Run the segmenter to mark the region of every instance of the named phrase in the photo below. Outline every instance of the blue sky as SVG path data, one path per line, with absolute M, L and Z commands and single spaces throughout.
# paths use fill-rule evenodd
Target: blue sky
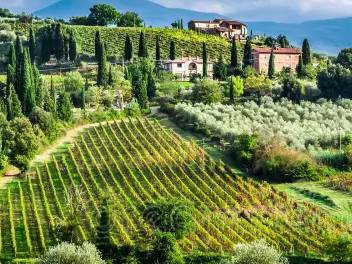
M 215 12 L 240 19 L 249 20 L 261 20 L 284 21 L 288 22 L 322 18 L 327 18 L 352 16 L 352 0 L 176 0 L 150 0 L 152 1 L 170 7 L 186 8 L 201 11 Z M 9 8 L 17 12 L 22 11 L 30 12 L 36 10 L 54 2 L 58 0 L 0 0 L 0 7 L 4 7 Z

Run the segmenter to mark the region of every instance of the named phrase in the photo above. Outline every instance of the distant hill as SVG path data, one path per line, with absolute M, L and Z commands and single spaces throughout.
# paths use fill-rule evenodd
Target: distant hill
M 103 3 L 110 4 L 116 7 L 118 11 L 123 12 L 130 11 L 134 11 L 141 15 L 141 16 L 145 21 L 147 25 L 157 26 L 161 27 L 168 26 L 174 21 L 178 19 L 183 18 L 186 25 L 189 20 L 196 19 L 204 19 L 208 20 L 225 16 L 213 13 L 206 13 L 193 11 L 184 9 L 170 8 L 165 7 L 147 0 L 105 0 L 101 1 L 93 0 L 63 0 L 55 3 L 35 12 L 34 15 L 45 18 L 46 17 L 50 17 L 61 18 L 67 20 L 73 16 L 81 16 L 89 14 L 89 8 L 98 3 Z
M 270 22 L 247 22 L 248 26 L 253 30 L 254 34 L 263 34 L 275 36 L 279 34 L 283 34 L 287 35 L 291 42 L 296 45 L 300 46 L 304 38 L 309 38 L 311 46 L 315 51 L 323 52 L 328 54 L 335 55 L 343 48 L 352 47 L 352 17 L 347 18 L 343 18 L 323 20 L 310 21 L 297 24 L 280 23 Z

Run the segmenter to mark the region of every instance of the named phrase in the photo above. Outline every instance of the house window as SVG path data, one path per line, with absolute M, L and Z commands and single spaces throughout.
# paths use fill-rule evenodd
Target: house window
M 180 68 L 182 68 L 183 64 L 181 63 L 177 63 L 177 67 Z
M 197 69 L 197 65 L 195 63 L 191 63 L 189 66 L 189 70 L 192 71 L 196 71 Z

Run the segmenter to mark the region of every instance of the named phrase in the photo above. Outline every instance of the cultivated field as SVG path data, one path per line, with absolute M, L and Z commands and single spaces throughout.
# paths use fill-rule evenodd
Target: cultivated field
M 326 234 L 338 235 L 349 230 L 326 214 L 322 210 L 307 203 L 301 204 L 295 202 L 266 183 L 261 184 L 235 176 L 224 164 L 215 162 L 197 146 L 180 138 L 177 134 L 163 128 L 157 121 L 145 119 L 138 120 L 111 123 L 87 129 L 68 149 L 55 155 L 52 159 L 37 167 L 30 173 L 25 181 L 11 183 L 7 189 L 1 190 L 1 219 L 0 252 L 3 257 L 33 257 L 55 242 L 53 229 L 58 219 L 69 220 L 71 209 L 66 198 L 75 189 L 83 190 L 82 196 L 81 225 L 77 235 L 85 240 L 94 240 L 94 232 L 99 216 L 99 208 L 102 197 L 109 196 L 112 209 L 113 229 L 113 240 L 115 244 L 125 243 L 129 244 L 140 237 L 151 232 L 151 228 L 142 216 L 146 204 L 162 197 L 179 197 L 187 200 L 194 204 L 195 232 L 179 242 L 185 251 L 197 249 L 204 251 L 230 252 L 236 243 L 256 240 L 262 238 L 284 251 L 305 254 L 309 252 L 322 253 Z

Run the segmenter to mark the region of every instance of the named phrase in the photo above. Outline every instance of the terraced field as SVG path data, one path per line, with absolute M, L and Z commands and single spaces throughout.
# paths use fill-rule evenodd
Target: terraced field
M 25 181 L 13 183 L 0 192 L 1 207 L 0 252 L 1 257 L 20 258 L 33 257 L 55 242 L 53 229 L 57 218 L 64 219 L 69 215 L 65 197 L 75 188 L 82 189 L 87 208 L 82 211 L 81 222 L 77 235 L 84 240 L 94 240 L 94 231 L 98 221 L 100 200 L 108 194 L 112 206 L 113 232 L 113 240 L 116 244 L 125 243 L 133 243 L 137 236 L 151 232 L 151 228 L 142 217 L 142 213 L 147 203 L 163 197 L 178 197 L 188 200 L 195 205 L 194 219 L 196 228 L 195 232 L 180 242 L 183 249 L 187 251 L 193 250 L 230 252 L 236 243 L 256 240 L 262 238 L 284 251 L 293 253 L 306 254 L 310 252 L 321 253 L 324 245 L 324 234 L 331 233 L 338 234 L 352 231 L 348 227 L 338 223 L 320 209 L 308 203 L 298 204 L 266 183 L 261 184 L 235 176 L 223 163 L 216 163 L 196 145 L 182 139 L 175 133 L 162 127 L 157 121 L 145 119 L 104 124 L 90 128 L 80 135 L 70 147 L 30 172 Z

